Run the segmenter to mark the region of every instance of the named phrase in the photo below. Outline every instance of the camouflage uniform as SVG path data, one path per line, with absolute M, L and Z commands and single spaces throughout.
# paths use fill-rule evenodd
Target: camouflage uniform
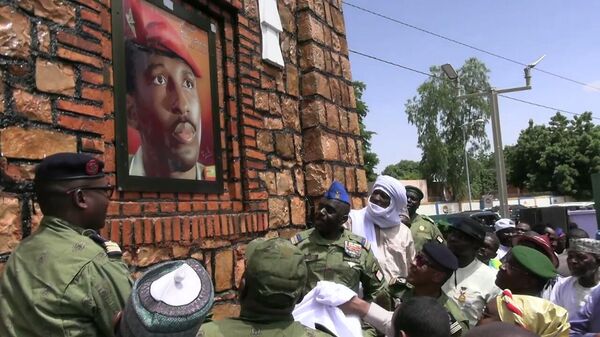
M 410 227 L 413 239 L 416 252 L 420 252 L 422 248 L 425 243 L 430 241 L 434 241 L 445 244 L 445 241 L 441 232 L 438 228 L 435 223 L 432 219 L 425 215 L 415 214 L 414 218 L 412 219 Z
M 437 298 L 437 302 L 445 308 L 449 315 L 451 336 L 456 337 L 466 334 L 469 329 L 469 322 L 463 314 L 461 310 L 455 302 L 448 297 L 445 293 L 441 292 L 441 296 Z M 406 301 L 410 298 L 414 296 L 413 291 L 412 285 L 408 283 L 404 283 L 402 292 L 399 297 L 399 302 L 401 303 Z
M 113 318 L 123 308 L 131 290 L 132 284 L 127 267 L 122 261 L 120 248 L 114 243 L 104 240 L 92 230 L 84 230 L 55 217 L 44 217 L 38 231 L 22 241 L 10 257 L 0 283 L 0 336 L 7 337 L 50 336 L 54 337 L 61 336 L 113 336 Z
M 241 300 L 241 311 L 239 317 L 210 322 L 202 325 L 197 335 L 199 337 L 332 337 L 327 334 L 304 326 L 300 323 L 293 320 L 292 312 L 303 291 L 303 286 L 306 282 L 307 269 L 304 260 L 303 254 L 287 240 L 277 238 L 269 240 L 258 239 L 251 242 L 246 248 L 247 264 L 245 275 L 245 283 L 244 296 Z

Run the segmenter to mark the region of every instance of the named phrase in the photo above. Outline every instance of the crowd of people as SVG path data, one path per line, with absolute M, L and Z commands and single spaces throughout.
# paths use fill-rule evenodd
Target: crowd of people
M 38 230 L 20 243 L 11 255 L 0 279 L 0 336 L 13 337 L 45 336 L 119 336 L 123 337 L 186 336 L 329 336 L 350 337 L 359 336 L 420 337 L 483 336 L 600 337 L 600 292 L 598 272 L 600 265 L 600 242 L 590 238 L 573 224 L 564 229 L 503 219 L 490 228 L 468 217 L 458 218 L 442 232 L 429 217 L 417 213 L 423 192 L 386 175 L 376 178 L 365 208 L 352 209 L 349 195 L 341 183 L 333 181 L 313 214 L 313 227 L 290 238 L 254 239 L 246 247 L 246 268 L 239 286 L 239 317 L 213 321 L 211 311 L 215 297 L 210 275 L 199 262 L 193 259 L 165 262 L 152 267 L 134 282 L 116 244 L 101 237 L 97 232 L 104 226 L 108 202 L 113 190 L 104 174 L 102 162 L 85 154 L 61 153 L 45 158 L 36 168 L 34 183 L 36 195 L 44 217 Z

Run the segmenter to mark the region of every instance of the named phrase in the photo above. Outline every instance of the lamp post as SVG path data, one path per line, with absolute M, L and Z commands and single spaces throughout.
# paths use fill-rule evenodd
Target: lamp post
M 461 99 L 473 96 L 485 95 L 489 97 L 491 108 L 491 121 L 492 127 L 496 170 L 496 174 L 498 189 L 498 198 L 500 202 L 500 215 L 504 218 L 509 218 L 507 192 L 506 173 L 502 143 L 500 124 L 498 100 L 498 94 L 520 91 L 529 90 L 532 88 L 531 83 L 531 70 L 546 56 L 544 55 L 534 62 L 529 64 L 524 68 L 525 86 L 502 89 L 497 89 L 492 87 L 486 90 L 458 96 L 457 98 Z M 450 80 L 457 81 L 459 76 L 450 64 L 444 64 L 441 68 L 446 75 Z
M 468 122 L 461 125 L 462 133 L 463 133 L 464 147 L 463 145 L 464 150 L 465 164 L 467 179 L 468 198 L 469 202 L 469 210 L 473 211 L 472 210 L 472 197 L 470 179 L 470 175 L 468 161 L 467 141 L 466 130 L 467 126 L 474 125 L 480 123 L 485 123 L 485 120 L 481 119 L 478 119 L 472 122 Z

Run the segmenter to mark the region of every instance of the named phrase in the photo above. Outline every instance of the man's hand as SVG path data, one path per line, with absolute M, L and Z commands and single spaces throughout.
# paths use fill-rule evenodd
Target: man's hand
M 361 299 L 354 295 L 349 301 L 338 306 L 346 315 L 357 315 L 362 318 L 368 313 L 371 304 Z

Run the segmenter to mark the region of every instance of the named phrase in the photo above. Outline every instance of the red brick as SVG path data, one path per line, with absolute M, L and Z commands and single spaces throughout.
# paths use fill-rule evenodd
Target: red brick
M 180 202 L 182 201 L 178 202 L 177 207 L 179 212 L 191 212 L 192 206 L 192 204 L 188 202 Z
M 101 46 L 97 43 L 86 40 L 78 36 L 73 35 L 64 31 L 59 31 L 57 34 L 57 38 L 61 43 L 72 46 L 76 48 L 85 50 L 96 54 L 101 53 L 102 49 Z
M 209 202 L 205 205 L 207 205 L 207 210 L 210 211 L 215 211 L 219 209 L 219 206 L 217 202 Z
M 144 226 L 142 220 L 138 219 L 134 224 L 134 240 L 135 244 L 140 244 L 143 242 L 144 238 Z
M 101 9 L 100 12 L 101 25 L 103 29 L 104 30 L 110 33 L 112 29 L 111 22 L 111 14 L 105 9 Z
M 198 218 L 198 226 L 200 233 L 200 237 L 203 238 L 207 236 L 207 230 L 206 219 L 205 217 L 202 217 Z
M 140 204 L 136 202 L 130 202 L 122 204 L 123 214 L 124 215 L 126 216 L 139 215 L 141 214 L 141 204 Z
M 90 100 L 101 102 L 103 101 L 106 95 L 104 90 L 88 87 L 83 87 L 82 92 L 82 98 L 84 98 Z
M 206 237 L 213 237 L 214 235 L 214 218 L 212 217 L 207 217 L 206 220 Z
M 144 232 L 143 230 L 144 236 L 144 243 L 149 244 L 153 243 L 153 220 L 148 218 L 144 220 Z
M 93 152 L 104 153 L 104 149 L 105 149 L 104 143 L 101 139 L 85 138 L 81 137 L 81 147 L 83 151 L 89 152 Z
M 163 241 L 165 242 L 169 242 L 173 241 L 173 228 L 175 225 L 171 219 L 172 218 L 165 218 L 161 221 L 163 222 L 164 233 L 164 237 Z
M 74 1 L 97 11 L 101 9 L 102 7 L 98 2 L 91 0 L 74 0 Z
M 119 220 L 111 220 L 110 233 L 110 237 L 111 241 L 113 241 L 117 243 L 120 243 L 121 239 L 120 232 L 120 224 Z
M 176 203 L 172 202 L 163 202 L 160 204 L 160 208 L 161 212 L 168 213 L 174 213 L 176 210 Z
M 186 241 L 190 241 L 191 235 L 191 228 L 190 219 L 189 217 L 185 217 L 181 219 L 182 233 L 182 240 Z
M 81 73 L 81 79 L 85 82 L 86 82 L 98 85 L 103 85 L 104 83 L 104 76 L 102 73 L 98 73 L 90 71 L 82 70 Z
M 173 231 L 173 240 L 176 241 L 176 242 L 181 240 L 181 225 L 179 221 L 179 218 L 174 218 Z
M 206 209 L 206 205 L 205 203 L 196 201 L 197 202 L 193 202 L 192 207 L 194 212 L 205 211 Z
M 102 20 L 99 13 L 94 11 L 83 8 L 80 10 L 81 19 L 95 24 L 99 26 L 103 25 L 102 24 Z
M 26 129 L 19 127 L 10 127 L 0 130 L 0 150 L 3 156 L 11 158 L 41 159 L 49 155 L 59 152 L 76 152 L 77 148 L 76 137 L 52 131 L 30 128 L 32 129 Z
M 114 146 L 110 145 L 106 145 L 105 147 L 105 151 L 103 157 L 105 164 L 104 170 L 107 172 L 115 172 L 116 168 L 115 161 L 115 153 Z
M 197 217 L 193 217 L 191 220 L 191 235 L 192 235 L 191 239 L 194 240 L 199 238 L 200 236 L 200 230 Z
M 154 223 L 154 242 L 162 242 L 163 240 L 163 221 L 162 223 L 161 219 L 157 219 Z
M 107 215 L 111 216 L 115 215 L 119 215 L 120 209 L 120 204 L 116 202 L 111 201 L 108 206 L 107 213 Z
M 95 106 L 77 103 L 70 101 L 61 100 L 57 100 L 56 107 L 61 110 L 69 111 L 85 115 L 94 117 L 103 118 L 104 116 L 104 111 L 100 108 Z
M 133 225 L 131 221 L 132 220 L 123 220 L 122 225 L 122 244 L 125 246 L 129 246 L 132 244 L 133 234 Z
M 64 59 L 70 60 L 75 62 L 87 64 L 101 70 L 103 66 L 103 62 L 100 58 L 86 55 L 81 53 L 66 49 L 62 47 L 59 47 L 57 53 L 58 56 Z
M 104 126 L 101 121 L 97 121 L 64 115 L 60 115 L 58 118 L 58 123 L 59 125 L 72 130 L 91 132 L 93 133 L 102 134 Z

